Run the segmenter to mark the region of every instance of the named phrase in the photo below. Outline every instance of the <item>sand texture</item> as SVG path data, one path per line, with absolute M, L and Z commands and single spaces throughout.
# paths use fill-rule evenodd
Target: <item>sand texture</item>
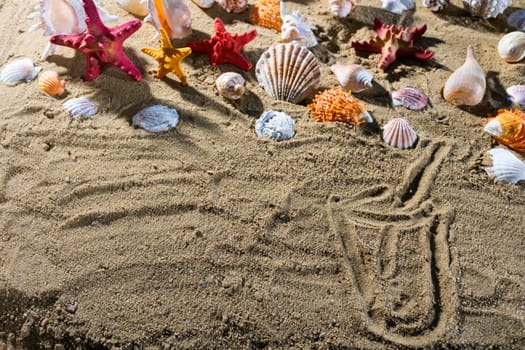
M 30 57 L 46 70 L 57 70 L 66 81 L 66 94 L 58 98 L 43 94 L 35 81 L 0 88 L 0 349 L 372 349 L 425 348 L 454 349 L 525 349 L 524 309 L 525 291 L 525 183 L 514 185 L 495 181 L 482 170 L 491 163 L 485 152 L 498 144 L 482 131 L 487 114 L 509 106 L 504 88 L 525 82 L 525 62 L 509 64 L 499 58 L 496 47 L 500 38 L 511 30 L 504 21 L 509 13 L 525 6 L 525 0 L 516 1 L 497 19 L 472 18 L 456 0 L 443 12 L 433 13 L 417 2 L 417 10 L 400 16 L 381 10 L 381 2 L 363 0 L 346 20 L 335 18 L 328 9 L 328 0 L 287 1 L 289 10 L 300 10 L 316 28 L 320 43 L 311 50 L 323 66 L 321 90 L 339 84 L 329 68 L 334 62 L 361 63 L 374 74 L 374 87 L 356 96 L 366 104 L 376 123 L 358 127 L 341 123 L 317 123 L 304 103 L 296 104 L 273 100 L 258 85 L 253 68 L 246 73 L 229 64 L 212 67 L 207 56 L 194 53 L 182 62 L 190 84 L 184 87 L 172 73 L 162 81 L 152 77 L 158 63 L 139 49 L 157 46 L 154 27 L 147 23 L 124 43 L 126 52 L 143 73 L 143 81 L 136 82 L 114 67 L 106 69 L 94 82 L 84 83 L 85 56 L 62 46 L 44 62 L 37 62 L 48 40 L 40 30 L 30 33 L 32 2 L 0 0 L 0 67 L 18 57 Z M 378 69 L 379 54 L 356 53 L 348 41 L 371 38 L 375 16 L 390 24 L 429 25 L 419 45 L 437 52 L 429 63 L 403 58 L 385 72 Z M 277 32 L 249 24 L 247 13 L 229 15 L 217 5 L 205 12 L 189 0 L 194 32 L 191 38 L 173 41 L 174 47 L 209 38 L 215 16 L 223 19 L 229 32 L 240 33 L 256 27 L 258 36 L 242 50 L 254 65 L 264 50 L 281 40 Z M 464 62 L 469 44 L 487 76 L 487 92 L 479 107 L 456 108 L 444 102 L 439 92 L 449 75 Z M 130 125 L 135 112 L 157 103 L 177 108 L 181 119 L 177 129 L 156 135 Z M 254 122 L 268 108 L 286 112 L 296 120 L 296 137 L 282 143 L 256 137 Z M 390 148 L 381 138 L 381 127 L 394 117 L 407 118 L 420 137 L 412 150 Z M 213 82 L 222 72 L 237 71 L 247 79 L 247 93 L 240 102 L 229 102 L 217 94 Z M 430 97 L 430 106 L 419 112 L 392 106 L 389 92 L 408 86 L 420 88 Z M 71 118 L 61 105 L 68 98 L 90 96 L 99 106 L 98 114 L 90 118 Z M 101 1 L 109 12 L 120 16 L 119 24 L 133 18 L 113 1 Z

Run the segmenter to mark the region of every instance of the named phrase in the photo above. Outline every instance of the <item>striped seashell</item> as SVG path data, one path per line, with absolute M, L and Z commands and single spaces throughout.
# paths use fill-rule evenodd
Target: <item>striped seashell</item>
M 518 31 L 514 31 L 503 36 L 500 40 L 498 44 L 498 52 L 501 58 L 503 58 L 507 62 L 518 62 L 525 58 L 525 32 Z
M 242 75 L 234 72 L 227 72 L 220 75 L 216 80 L 216 87 L 220 95 L 228 99 L 234 100 L 238 100 L 244 95 L 245 89 L 245 80 Z
M 501 13 L 511 4 L 512 0 L 462 0 L 464 8 L 471 13 L 471 15 L 478 17 L 487 18 L 494 18 Z
M 415 4 L 414 0 L 381 0 L 382 5 L 382 9 L 389 12 L 400 15 L 405 11 L 410 11 L 414 10 L 415 6 Z
M 492 119 L 485 125 L 484 130 L 501 144 L 506 146 L 519 152 L 525 152 L 525 113 L 518 110 L 514 110 L 500 109 L 497 114 L 496 117 Z
M 231 13 L 241 13 L 247 10 L 248 8 L 248 1 L 246 0 L 216 0 L 216 1 L 226 12 Z
M 447 7 L 449 3 L 449 0 L 423 0 L 423 2 L 422 2 L 424 7 L 431 9 L 431 11 L 436 12 L 440 11 Z
M 357 64 L 348 64 L 336 63 L 330 67 L 331 71 L 332 71 L 343 88 L 349 90 L 353 93 L 358 93 L 372 87 L 372 83 L 373 77 L 372 73 L 362 66 Z
M 493 165 L 494 166 L 483 169 L 491 176 L 493 176 L 502 181 L 514 184 L 522 180 L 525 180 L 525 163 L 515 156 L 511 151 L 500 148 L 495 148 L 486 152 L 491 156 Z
M 271 110 L 269 111 L 265 111 L 255 123 L 255 130 L 258 137 L 267 137 L 272 139 L 278 141 L 286 140 L 292 138 L 295 134 L 294 128 L 295 122 L 288 114 L 281 112 Z
M 281 1 L 280 5 L 280 9 L 282 21 L 281 34 L 281 41 L 287 43 L 292 42 L 305 47 L 310 48 L 315 46 L 318 44 L 317 39 L 312 31 L 316 27 L 312 27 L 306 22 L 306 18 L 299 13 L 299 11 L 295 11 L 291 13 L 287 11 L 284 2 Z
M 525 85 L 515 85 L 508 87 L 506 90 L 507 95 L 509 95 L 509 99 L 512 103 L 520 105 L 521 107 L 525 107 Z
M 189 9 L 183 0 L 148 0 L 148 16 L 143 20 L 152 23 L 159 33 L 161 27 L 165 29 L 171 39 L 181 39 L 189 36 L 192 34 L 191 21 L 191 15 Z
M 117 0 L 117 3 L 121 8 L 134 15 L 143 17 L 147 15 L 148 13 L 147 0 Z
M 522 9 L 515 11 L 507 17 L 507 24 L 511 27 L 515 28 L 523 32 L 525 32 L 525 9 Z
M 216 0 L 191 0 L 201 8 L 210 8 L 214 5 L 215 1 Z
M 72 117 L 86 116 L 92 116 L 96 114 L 98 110 L 97 104 L 90 99 L 86 97 L 79 97 L 81 98 L 76 98 L 66 101 L 63 105 Z
M 321 72 L 320 65 L 316 57 L 307 48 L 294 44 L 279 44 L 272 46 L 266 51 L 261 56 L 256 64 L 255 73 L 260 86 L 273 98 L 290 102 L 297 103 L 313 95 L 319 86 L 321 79 Z
M 139 127 L 151 132 L 164 132 L 176 127 L 179 122 L 179 115 L 176 109 L 163 105 L 153 105 L 143 109 L 133 116 L 131 125 Z
M 280 11 L 280 0 L 259 0 L 252 8 L 249 13 L 249 19 L 250 23 L 261 26 L 267 28 L 273 29 L 279 32 L 281 31 L 282 21 Z
M 65 89 L 65 81 L 60 78 L 58 73 L 54 71 L 45 71 L 40 74 L 38 79 L 38 83 L 40 90 L 48 94 L 58 96 L 62 95 Z
M 447 80 L 443 89 L 443 97 L 447 102 L 457 106 L 474 106 L 479 104 L 483 99 L 486 88 L 485 74 L 474 56 L 473 48 L 470 45 L 467 49 L 467 56 L 464 64 L 454 71 L 451 76 Z
M 312 115 L 315 120 L 320 122 L 329 121 L 336 121 L 358 125 L 367 122 L 371 123 L 373 120 L 371 116 L 367 111 L 364 103 L 360 102 L 352 96 L 350 92 L 346 92 L 339 88 L 333 87 L 317 94 L 312 101 L 312 103 L 307 106 L 311 111 Z
M 5 83 L 11 85 L 15 84 L 21 81 L 29 82 L 35 79 L 42 69 L 41 67 L 35 67 L 32 60 L 29 58 L 19 58 L 12 61 L 5 66 L 0 73 L 0 81 Z
M 393 91 L 392 94 L 393 106 L 403 106 L 406 108 L 413 110 L 420 110 L 426 107 L 428 103 L 428 98 L 420 89 L 410 87 L 406 87 L 396 91 Z
M 352 12 L 356 5 L 357 0 L 329 0 L 329 5 L 331 10 L 334 15 L 340 18 L 344 18 L 346 17 Z
M 388 144 L 394 147 L 401 149 L 406 149 L 410 148 L 414 145 L 417 140 L 417 135 L 414 129 L 412 128 L 407 120 L 402 118 L 393 118 L 383 127 L 383 131 L 382 136 L 384 141 Z

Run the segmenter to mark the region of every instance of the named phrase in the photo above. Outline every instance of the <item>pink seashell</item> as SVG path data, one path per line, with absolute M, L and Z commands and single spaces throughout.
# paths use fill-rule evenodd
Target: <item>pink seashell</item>
M 514 85 L 512 86 L 511 86 L 506 89 L 506 93 L 509 95 L 509 99 L 510 99 L 512 103 L 518 104 L 523 107 L 524 105 L 525 107 L 525 85 Z
M 406 108 L 413 110 L 420 110 L 424 108 L 428 103 L 428 97 L 420 90 L 415 88 L 407 87 L 401 89 L 397 91 L 392 92 L 393 105 L 398 106 L 402 105 Z
M 383 140 L 388 144 L 394 147 L 402 149 L 406 149 L 412 147 L 415 143 L 417 139 L 417 135 L 414 129 L 410 125 L 406 119 L 398 118 L 394 118 L 383 127 Z
M 223 9 L 229 13 L 240 13 L 246 11 L 248 7 L 248 1 L 246 0 L 216 0 L 216 1 Z

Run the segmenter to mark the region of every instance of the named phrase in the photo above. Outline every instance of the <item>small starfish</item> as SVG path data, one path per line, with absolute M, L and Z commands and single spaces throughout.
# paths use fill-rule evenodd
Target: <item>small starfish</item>
M 379 62 L 378 67 L 384 70 L 399 57 L 410 57 L 422 60 L 429 60 L 434 56 L 434 52 L 414 46 L 414 42 L 421 38 L 427 28 L 426 24 L 413 28 L 404 28 L 401 26 L 396 27 L 393 25 L 389 26 L 382 23 L 380 19 L 375 18 L 374 22 L 374 26 L 377 33 L 377 37 L 364 41 L 352 41 L 350 46 L 359 51 L 381 53 L 381 58 Z
M 80 51 L 87 57 L 87 64 L 84 77 L 86 81 L 91 81 L 100 75 L 101 69 L 108 65 L 114 65 L 126 73 L 131 77 L 137 81 L 141 80 L 141 74 L 137 67 L 133 64 L 125 54 L 122 47 L 124 41 L 141 27 L 141 20 L 134 19 L 112 28 L 106 27 L 101 20 L 93 0 L 83 0 L 83 5 L 86 15 L 85 21 L 87 26 L 86 30 L 82 33 L 76 34 L 60 34 L 54 35 L 50 38 L 50 42 L 57 45 L 66 46 Z
M 178 48 L 174 48 L 166 31 L 164 28 L 160 28 L 160 33 L 161 37 L 160 44 L 161 45 L 160 49 L 142 48 L 141 51 L 154 58 L 159 62 L 158 70 L 156 74 L 156 78 L 162 79 L 170 72 L 174 73 L 180 80 L 182 85 L 187 85 L 187 81 L 186 76 L 182 70 L 181 63 L 183 59 L 191 54 L 192 50 L 188 47 Z
M 244 70 L 250 70 L 253 66 L 240 52 L 242 48 L 256 37 L 256 30 L 253 29 L 244 33 L 231 35 L 226 29 L 220 18 L 215 18 L 214 23 L 215 33 L 210 39 L 200 42 L 188 43 L 188 46 L 195 52 L 203 53 L 208 55 L 212 66 L 216 66 L 223 63 L 230 63 Z

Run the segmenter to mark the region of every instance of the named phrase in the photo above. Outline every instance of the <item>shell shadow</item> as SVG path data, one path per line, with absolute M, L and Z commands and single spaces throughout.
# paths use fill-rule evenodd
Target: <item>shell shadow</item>
M 211 8 L 205 9 L 201 9 L 203 13 L 213 19 L 219 17 L 223 22 L 223 23 L 227 25 L 236 22 L 244 22 L 248 23 L 248 14 L 252 7 L 252 5 L 249 5 L 247 10 L 240 13 L 229 13 L 225 10 L 216 2 Z
M 374 80 L 372 82 L 373 86 L 372 87 L 361 92 L 357 94 L 352 94 L 359 99 L 366 102 L 367 104 L 380 106 L 387 107 L 392 107 L 392 103 L 389 91 L 387 90 L 381 85 Z

